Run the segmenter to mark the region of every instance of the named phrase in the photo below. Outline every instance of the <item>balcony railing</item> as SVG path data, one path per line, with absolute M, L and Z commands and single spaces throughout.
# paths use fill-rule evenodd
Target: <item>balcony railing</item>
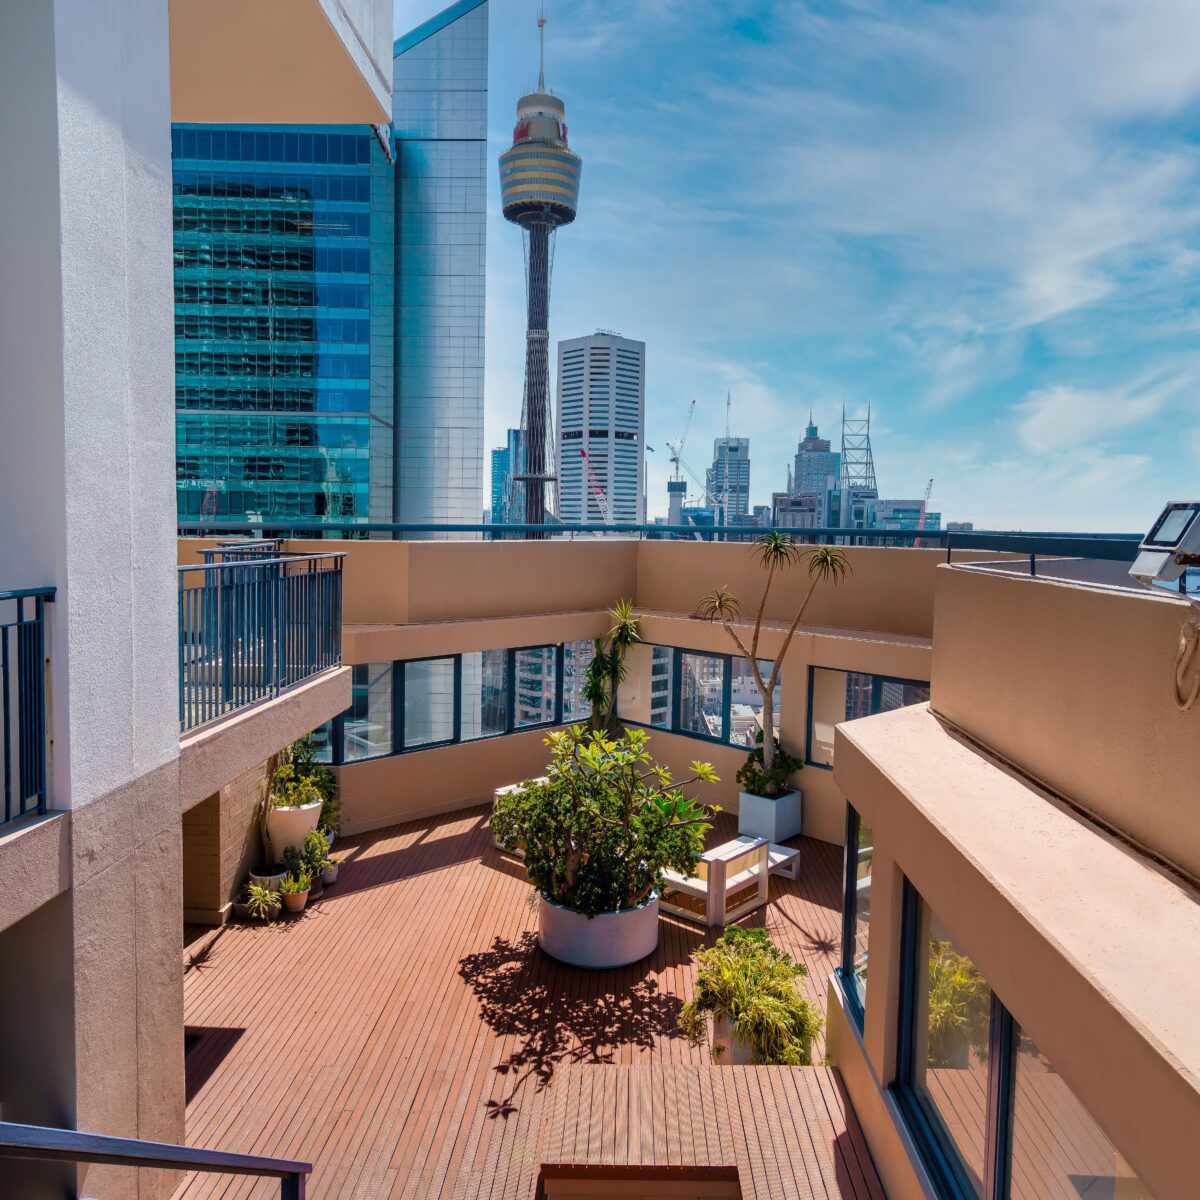
M 126 1166 L 143 1169 L 161 1169 L 227 1175 L 241 1175 L 278 1180 L 280 1200 L 304 1200 L 307 1180 L 312 1168 L 309 1162 L 255 1156 L 62 1129 L 0 1122 L 0 1162 L 13 1159 L 70 1164 L 81 1163 Z
M 45 605 L 55 597 L 54 587 L 0 591 L 0 678 L 3 754 L 3 806 L 0 810 L 0 825 L 28 815 L 45 813 L 47 802 L 47 703 L 45 637 Z
M 221 561 L 179 568 L 179 717 L 181 734 L 270 698 L 310 677 L 341 663 L 342 583 L 342 553 L 287 555 L 268 550 L 266 555 L 247 559 L 245 546 L 225 548 Z

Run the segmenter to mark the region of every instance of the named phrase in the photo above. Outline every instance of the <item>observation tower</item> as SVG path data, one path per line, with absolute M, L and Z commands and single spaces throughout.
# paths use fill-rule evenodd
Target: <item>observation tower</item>
M 512 147 L 500 155 L 499 164 L 503 217 L 521 227 L 524 241 L 527 293 L 527 329 L 526 362 L 521 426 L 525 442 L 524 473 L 516 477 L 525 483 L 525 523 L 542 524 L 546 519 L 545 486 L 555 478 L 548 468 L 549 400 L 548 319 L 554 235 L 557 229 L 572 222 L 576 215 L 582 159 L 569 149 L 564 102 L 546 90 L 544 79 L 544 14 L 539 16 L 539 74 L 537 91 L 519 99 Z

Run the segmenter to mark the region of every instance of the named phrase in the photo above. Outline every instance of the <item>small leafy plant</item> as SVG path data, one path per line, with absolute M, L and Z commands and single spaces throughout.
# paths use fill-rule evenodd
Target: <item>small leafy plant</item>
M 288 847 L 284 852 L 284 864 L 293 876 L 303 873 L 311 880 L 317 877 L 329 863 L 328 846 L 324 837 L 319 830 L 315 830 L 306 835 L 302 848 Z
M 799 981 L 808 973 L 803 965 L 775 946 L 765 930 L 730 927 L 713 946 L 694 952 L 697 974 L 694 998 L 683 1006 L 678 1021 L 689 1042 L 696 1046 L 707 1039 L 709 1018 L 726 1018 L 736 1036 L 748 1044 L 757 1062 L 769 1065 L 810 1065 L 812 1043 L 824 1024 L 818 1009 L 804 996 Z
M 311 885 L 311 876 L 306 869 L 302 869 L 297 873 L 290 873 L 282 882 L 279 889 L 281 893 L 292 895 L 309 892 Z
M 669 867 L 691 876 L 703 848 L 704 837 L 716 809 L 688 797 L 684 790 L 696 782 L 718 780 L 710 764 L 693 761 L 689 778 L 676 782 L 667 767 L 653 762 L 648 750 L 648 734 L 633 729 L 616 737 L 577 726 L 550 734 L 545 740 L 552 753 L 547 784 L 531 783 L 496 800 L 490 824 L 500 844 L 507 849 L 523 848 L 529 880 L 546 898 L 588 917 L 635 907 L 662 885 L 663 871 Z
M 756 736 L 757 747 L 750 752 L 746 761 L 736 774 L 736 779 L 745 791 L 755 795 L 764 796 L 780 795 L 787 790 L 789 777 L 804 765 L 801 760 L 783 750 L 778 738 L 774 738 L 774 753 L 769 769 L 764 763 L 763 734 L 760 729 Z
M 252 919 L 263 921 L 272 921 L 278 914 L 281 904 L 278 894 L 264 884 L 250 883 L 246 886 L 244 902 L 248 913 Z

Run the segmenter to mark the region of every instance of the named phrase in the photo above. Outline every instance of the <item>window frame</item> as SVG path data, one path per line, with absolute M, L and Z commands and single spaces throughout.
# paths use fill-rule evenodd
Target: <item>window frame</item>
M 848 668 L 809 663 L 806 693 L 806 727 L 804 765 L 831 772 L 834 768 L 834 763 L 822 763 L 812 758 L 813 740 L 813 702 L 815 686 L 815 671 L 835 671 L 847 676 L 854 674 L 868 676 L 871 681 L 870 711 L 865 715 L 870 716 L 879 715 L 883 710 L 879 708 L 883 685 L 890 683 L 924 688 L 928 690 L 931 686 L 929 681 L 884 675 L 877 675 L 870 672 L 854 671 Z
M 860 1033 L 865 1029 L 865 1001 L 860 991 L 857 973 L 855 969 L 856 926 L 858 917 L 858 902 L 857 877 L 859 857 L 859 834 L 861 826 L 861 814 L 847 801 L 846 808 L 842 923 L 841 928 L 842 944 L 838 971 L 847 1008 Z
M 673 647 L 672 674 L 671 732 L 697 740 L 719 745 L 729 745 L 730 713 L 732 689 L 731 655 L 721 653 Z M 722 668 L 721 731 L 719 737 L 681 728 L 683 666 L 682 659 L 684 655 L 721 661 Z
M 938 1116 L 915 1083 L 917 1034 L 916 1019 L 919 1008 L 917 988 L 926 968 L 927 945 L 921 936 L 922 910 L 926 903 L 908 877 L 904 877 L 901 906 L 900 966 L 897 1018 L 896 1075 L 890 1089 L 909 1134 L 941 1200 L 978 1200 L 958 1151 Z M 1015 1021 L 989 984 L 991 1002 L 988 1056 L 987 1104 L 984 1129 L 984 1166 L 981 1190 L 982 1200 L 1007 1200 L 1011 1170 L 1013 1089 L 1017 1038 Z
M 393 695 L 395 695 L 398 680 L 401 703 L 393 708 L 395 728 L 393 744 L 400 747 L 399 753 L 411 753 L 460 744 L 461 735 L 462 653 L 429 655 L 411 659 L 393 661 Z M 452 736 L 448 739 L 442 739 L 411 747 L 405 746 L 406 720 L 405 703 L 407 695 L 408 667 L 416 663 L 451 660 L 453 669 L 452 698 L 453 711 Z M 399 740 L 394 739 L 398 732 Z

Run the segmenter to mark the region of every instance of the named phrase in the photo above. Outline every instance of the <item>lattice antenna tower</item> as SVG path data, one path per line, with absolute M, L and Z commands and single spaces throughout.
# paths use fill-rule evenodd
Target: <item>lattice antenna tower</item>
M 843 405 L 842 422 L 840 485 L 843 492 L 852 489 L 876 489 L 876 480 L 870 436 L 870 421 L 871 409 L 869 403 L 866 418 L 848 418 Z

